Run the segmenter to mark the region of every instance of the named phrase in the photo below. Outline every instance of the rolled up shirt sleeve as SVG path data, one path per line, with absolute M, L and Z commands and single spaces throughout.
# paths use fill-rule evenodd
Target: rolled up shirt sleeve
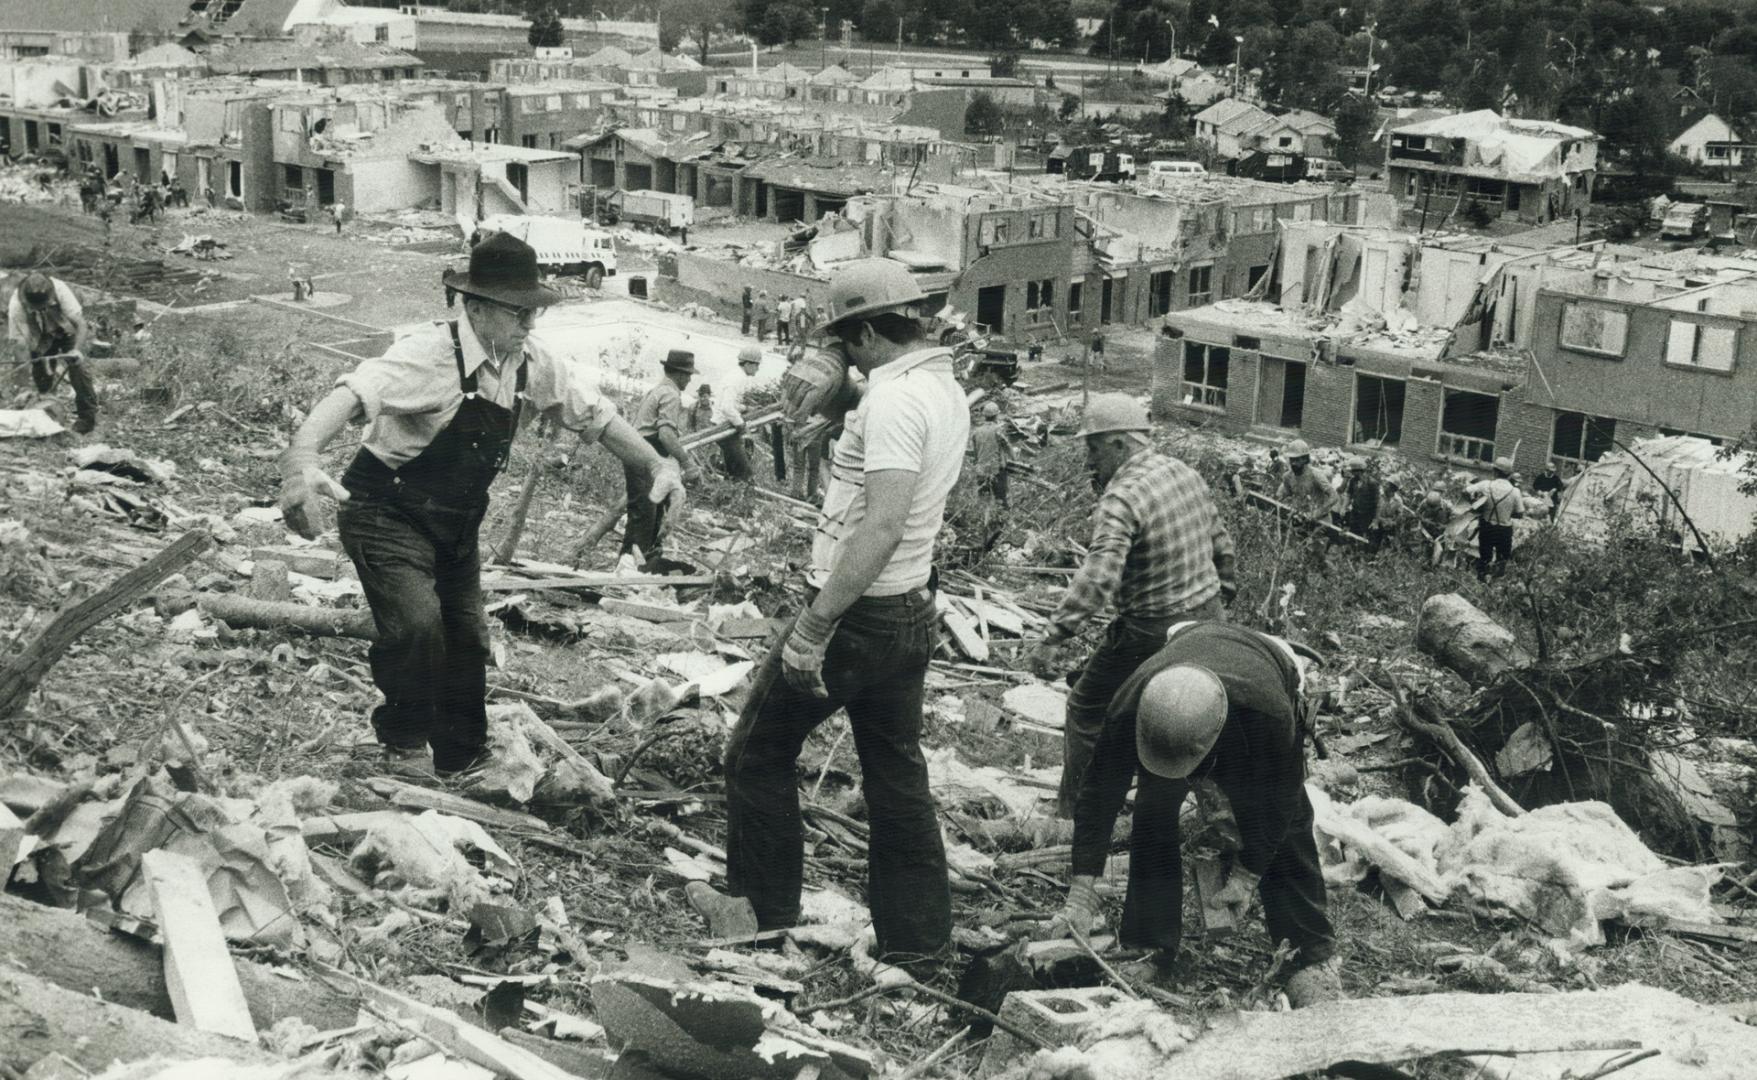
M 1086 558 L 1050 620 L 1061 637 L 1075 636 L 1085 621 L 1109 604 L 1121 580 L 1135 531 L 1134 513 L 1125 501 L 1114 496 L 1100 498 L 1096 508 L 1093 535 Z
M 461 395 L 455 370 L 451 365 L 449 342 L 445 349 L 446 365 L 435 364 L 432 347 L 417 335 L 396 342 L 381 356 L 364 361 L 353 371 L 340 377 L 335 385 L 351 390 L 360 401 L 360 411 L 355 420 L 374 423 L 381 415 L 418 415 L 446 410 Z
M 529 378 L 526 393 L 532 405 L 541 411 L 556 417 L 561 425 L 589 440 L 597 440 L 617 413 L 614 403 L 592 386 L 578 367 L 550 353 L 532 348 Z

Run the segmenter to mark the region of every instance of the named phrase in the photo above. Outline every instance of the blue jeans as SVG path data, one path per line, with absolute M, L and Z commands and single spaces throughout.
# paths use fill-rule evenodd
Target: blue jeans
M 1161 618 L 1118 617 L 1109 627 L 1101 644 L 1088 660 L 1069 693 L 1064 721 L 1064 763 L 1058 794 L 1058 816 L 1071 819 L 1087 766 L 1091 761 L 1113 696 L 1135 671 L 1165 644 L 1166 632 L 1176 623 L 1192 620 L 1217 620 L 1224 617 L 1224 609 L 1218 596 L 1188 611 Z
M 442 549 L 401 511 L 385 502 L 356 496 L 338 508 L 338 525 L 343 548 L 354 563 L 379 635 L 368 653 L 373 680 L 385 699 L 371 717 L 380 744 L 411 749 L 431 744 L 436 771 L 454 771 L 469 765 L 486 744 L 485 692 L 489 640 L 480 586 L 479 553 L 474 531 L 453 550 Z
M 828 646 L 823 673 L 830 697 L 821 700 L 788 686 L 781 672 L 781 641 L 777 642 L 756 672 L 751 694 L 730 737 L 725 758 L 728 817 L 727 858 L 729 891 L 750 899 L 762 930 L 790 927 L 799 919 L 803 869 L 803 829 L 796 762 L 806 737 L 823 721 L 844 707 L 849 716 L 869 818 L 868 899 L 880 954 L 897 957 L 933 955 L 951 939 L 950 896 L 945 850 L 920 742 L 924 680 L 936 636 L 933 594 L 923 588 L 903 596 L 860 599 L 845 613 Z

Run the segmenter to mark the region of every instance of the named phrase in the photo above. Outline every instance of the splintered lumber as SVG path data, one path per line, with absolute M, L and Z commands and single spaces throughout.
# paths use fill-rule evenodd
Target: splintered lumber
M 15 896 L 0 894 L 0 953 L 31 974 L 82 996 L 99 987 L 106 1000 L 171 1022 L 176 1017 L 165 979 L 165 966 L 159 948 L 141 939 L 105 930 L 73 912 L 32 903 Z M 315 979 L 290 980 L 257 963 L 235 958 L 233 965 L 257 1030 L 266 1030 L 284 1018 L 296 1017 L 323 1031 L 352 1025 L 359 1005 L 353 994 L 336 990 Z
M 333 579 L 338 576 L 342 563 L 342 555 L 332 550 L 321 547 L 298 547 L 290 545 L 259 546 L 252 549 L 251 559 L 258 562 L 266 560 L 280 562 L 293 572 L 326 579 Z
M 1416 631 L 1416 642 L 1419 647 L 1475 686 L 1487 685 L 1506 672 L 1530 667 L 1536 660 L 1517 641 L 1511 633 L 1466 599 L 1454 592 L 1429 596 L 1422 606 Z
M 506 536 L 495 550 L 492 562 L 503 564 L 511 562 L 516 554 L 543 468 L 543 463 L 540 456 L 529 465 Z
M 198 529 L 189 531 L 139 566 L 120 576 L 108 586 L 66 608 L 37 633 L 0 670 L 0 717 L 10 716 L 22 707 L 29 694 L 72 644 L 89 628 L 124 610 L 169 577 L 193 562 L 213 544 L 209 532 Z
M 141 870 L 151 896 L 156 919 L 163 941 L 165 980 L 179 1023 L 208 1032 L 254 1042 L 256 1031 L 202 871 L 189 856 L 157 848 L 141 855 Z
M 604 512 L 576 547 L 570 561 L 577 566 L 598 542 L 621 522 L 627 511 L 627 502 L 625 497 L 608 506 Z
M 551 826 L 540 818 L 520 812 L 491 806 L 464 797 L 429 789 L 387 778 L 375 778 L 366 781 L 366 787 L 396 805 L 421 810 L 434 810 L 496 828 L 541 833 L 550 832 Z
M 0 1040 L 0 1065 L 19 1076 L 45 1055 L 56 1052 L 97 1075 L 117 1061 L 135 1061 L 157 1057 L 173 1060 L 223 1059 L 242 1064 L 285 1064 L 254 1045 L 169 1022 L 143 1012 L 93 997 L 90 992 L 73 991 L 28 972 L 9 967 L 0 973 L 0 1031 L 8 1034 Z M 106 996 L 113 989 L 103 986 Z
M 256 600 L 234 594 L 212 593 L 199 595 L 197 605 L 203 613 L 236 629 L 296 630 L 312 636 L 356 638 L 375 641 L 377 633 L 370 610 L 333 608 L 299 603 Z
M 370 1010 L 414 1030 L 451 1056 L 460 1058 L 514 1080 L 574 1080 L 578 1078 L 538 1056 L 466 1021 L 449 1011 L 425 1004 L 380 986 L 337 971 L 337 975 L 350 979 L 359 989 Z
M 960 651 L 971 660 L 979 663 L 988 660 L 990 655 L 988 643 L 979 633 L 974 620 L 942 596 L 939 605 L 941 619 Z
M 702 618 L 702 613 L 677 607 L 611 598 L 604 598 L 598 602 L 598 607 L 607 612 L 656 623 L 687 622 Z
M 748 489 L 749 493 L 768 500 L 780 503 L 790 508 L 804 511 L 814 516 L 819 513 L 819 508 L 812 503 L 789 496 L 782 493 L 757 486 Z
M 558 576 L 525 578 L 514 575 L 500 575 L 483 579 L 481 589 L 485 592 L 510 592 L 530 590 L 544 590 L 630 588 L 651 586 L 676 587 L 711 586 L 715 580 L 713 575 L 681 575 L 671 576 L 646 574 L 618 576 L 612 573 L 580 573 Z

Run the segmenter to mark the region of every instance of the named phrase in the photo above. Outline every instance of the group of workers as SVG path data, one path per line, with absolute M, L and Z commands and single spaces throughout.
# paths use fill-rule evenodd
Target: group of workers
M 1398 480 L 1375 481 L 1363 456 L 1344 458 L 1342 480 L 1333 480 L 1327 469 L 1311 462 L 1311 449 L 1304 440 L 1295 439 L 1282 450 L 1270 450 L 1270 476 L 1275 488 L 1275 497 L 1311 523 L 1328 525 L 1332 540 L 1356 537 L 1375 551 L 1389 544 L 1427 550 L 1444 540 L 1459 514 L 1437 487 L 1428 489 L 1414 508 L 1405 501 Z M 1515 519 L 1526 515 L 1525 494 L 1510 456 L 1493 459 L 1490 478 L 1468 484 L 1463 490 L 1476 531 L 1478 580 L 1486 582 L 1503 574 L 1512 555 Z M 1553 518 L 1565 483 L 1551 462 L 1533 482 L 1532 491 Z
M 904 266 L 889 260 L 861 260 L 831 279 L 821 351 L 781 388 L 790 408 L 840 423 L 798 613 L 762 661 L 725 750 L 727 890 L 749 902 L 762 931 L 792 926 L 801 916 L 803 832 L 796 768 L 806 737 L 837 710 L 847 710 L 870 820 L 868 898 L 881 977 L 906 979 L 935 970 L 951 956 L 951 904 L 945 848 L 921 743 L 925 682 L 938 622 L 935 543 L 971 437 L 971 419 L 949 349 L 937 344 L 928 298 Z M 1150 446 L 1146 410 L 1121 395 L 1094 398 L 1081 431 L 1098 500 L 1089 552 L 1028 663 L 1058 675 L 1061 649 L 1107 604 L 1117 611 L 1100 647 L 1082 667 L 1069 702 L 1059 807 L 1074 818 L 1072 881 L 1056 929 L 1084 934 L 1097 912 L 1095 885 L 1110 847 L 1112 826 L 1132 780 L 1139 781 L 1121 939 L 1169 966 L 1181 943 L 1180 805 L 1191 781 L 1210 778 L 1232 798 L 1243 841 L 1223 894 L 1240 911 L 1260 894 L 1270 932 L 1295 950 L 1285 989 L 1295 1005 L 1335 996 L 1340 990 L 1303 776 L 1299 654 L 1285 641 L 1225 623 L 1222 606 L 1234 595 L 1234 545 L 1199 474 Z M 282 459 L 281 507 L 290 529 L 315 537 L 319 498 L 334 499 L 342 546 L 355 564 L 377 628 L 369 666 L 383 699 L 371 717 L 386 768 L 455 777 L 486 762 L 485 675 L 487 637 L 480 580 L 479 525 L 526 408 L 602 445 L 625 465 L 629 496 L 624 548 L 652 554 L 698 473 L 682 443 L 682 393 L 695 371 L 694 356 L 675 350 L 629 422 L 584 378 L 529 337 L 539 314 L 559 298 L 541 284 L 533 250 L 499 233 L 475 246 L 466 272 L 447 271 L 443 287 L 462 302 L 457 317 L 400 339 L 382 356 L 362 362 L 313 407 Z M 322 451 L 351 423 L 367 429 L 339 483 L 319 466 Z M 754 375 L 760 356 L 740 356 L 745 375 Z

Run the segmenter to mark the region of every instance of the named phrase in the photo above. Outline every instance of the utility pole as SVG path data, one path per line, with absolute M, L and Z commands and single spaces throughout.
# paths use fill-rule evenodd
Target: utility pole
M 827 7 L 820 7 L 820 70 L 827 67 Z
M 1235 57 L 1234 98 L 1238 98 L 1240 94 L 1240 85 L 1242 74 L 1242 44 L 1245 38 L 1241 35 L 1235 35 Z
M 903 19 L 900 14 L 898 18 L 897 35 L 897 56 L 900 65 L 903 51 Z
M 1374 35 L 1376 28 L 1376 22 L 1367 23 L 1368 45 L 1364 96 L 1370 101 L 1371 97 L 1371 83 L 1373 72 Z
M 1174 61 L 1176 58 L 1176 50 L 1175 46 L 1176 38 L 1176 30 L 1174 20 L 1168 17 L 1166 21 L 1167 22 L 1170 38 L 1168 61 Z

